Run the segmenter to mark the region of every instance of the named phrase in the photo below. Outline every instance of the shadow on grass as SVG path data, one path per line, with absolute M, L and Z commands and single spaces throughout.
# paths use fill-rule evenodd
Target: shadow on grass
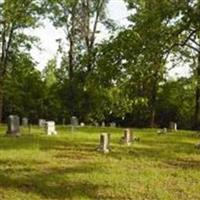
M 170 160 L 166 162 L 166 164 L 172 167 L 184 169 L 188 170 L 186 169 L 189 169 L 200 170 L 200 161 L 196 160 L 190 160 L 178 159 L 176 160 Z
M 11 173 L 7 173 L 6 174 L 4 170 L 0 170 L 0 187 L 6 189 L 16 189 L 22 192 L 27 193 L 25 192 L 32 193 L 38 195 L 42 199 L 57 199 L 57 200 L 69 198 L 77 199 L 81 197 L 84 197 L 92 199 L 98 199 L 98 191 L 109 187 L 105 185 L 94 184 L 86 180 L 77 179 L 73 180 L 67 177 L 70 175 L 76 176 L 76 174 L 82 174 L 90 173 L 96 170 L 101 170 L 97 166 L 93 167 L 88 165 L 84 165 L 80 166 L 61 168 L 52 168 L 48 169 L 44 172 L 31 171 L 28 175 L 21 174 L 18 168 L 14 166 L 10 169 Z M 24 166 L 25 163 L 19 163 Z M 6 161 L 3 165 L 7 165 Z M 24 168 L 23 172 L 26 170 Z

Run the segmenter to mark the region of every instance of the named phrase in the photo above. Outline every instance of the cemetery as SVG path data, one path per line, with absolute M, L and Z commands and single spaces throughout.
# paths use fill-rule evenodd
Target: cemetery
M 4 124 L 0 128 L 0 199 L 10 200 L 11 199 L 27 199 L 36 200 L 41 199 L 45 200 L 54 199 L 58 200 L 69 199 L 135 199 L 139 200 L 146 199 L 200 199 L 200 195 L 199 191 L 200 185 L 199 179 L 200 173 L 200 150 L 194 146 L 200 141 L 192 131 L 185 131 L 169 132 L 166 134 L 158 135 L 156 129 L 127 129 L 111 127 L 102 127 L 80 126 L 75 128 L 73 134 L 71 131 L 71 125 L 66 126 L 60 125 L 56 126 L 57 135 L 48 135 L 45 128 L 42 128 L 36 125 L 32 126 L 30 134 L 27 129 L 18 137 L 9 137 L 5 136 L 7 128 Z M 134 141 L 132 138 L 139 137 L 140 141 Z
M 42 0 L 0 0 L 0 200 L 200 200 L 200 0 Z

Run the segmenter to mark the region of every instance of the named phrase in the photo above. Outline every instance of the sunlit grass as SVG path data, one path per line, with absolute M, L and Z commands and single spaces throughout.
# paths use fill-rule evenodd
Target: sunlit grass
M 83 199 L 117 199 L 121 200 L 126 199 L 142 200 L 146 199 L 151 200 L 157 199 L 166 200 L 200 200 L 200 151 L 193 147 L 200 139 L 191 132 L 181 131 L 177 133 L 171 133 L 167 135 L 158 135 L 155 130 L 140 129 L 134 130 L 136 136 L 140 137 L 140 141 L 128 146 L 121 145 L 119 141 L 123 131 L 122 129 L 108 128 L 95 128 L 90 127 L 78 128 L 72 133 L 70 127 L 58 127 L 58 136 L 46 136 L 43 130 L 33 126 L 30 133 L 25 127 L 22 131 L 22 136 L 18 138 L 10 137 L 5 137 L 6 128 L 1 125 L 0 130 L 0 200 L 21 200 L 28 199 L 33 200 L 72 199 L 76 200 Z M 112 152 L 106 155 L 97 152 L 96 148 L 99 143 L 99 134 L 106 131 L 112 133 Z

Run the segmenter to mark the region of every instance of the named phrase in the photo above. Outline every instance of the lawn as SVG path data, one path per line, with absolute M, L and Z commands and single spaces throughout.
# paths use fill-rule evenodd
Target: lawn
M 73 134 L 68 127 L 58 127 L 58 136 L 46 136 L 40 128 L 33 127 L 30 134 L 25 127 L 22 131 L 22 136 L 18 138 L 10 137 L 4 137 L 6 128 L 1 125 L 0 132 L 0 200 L 55 200 L 72 199 L 76 200 L 97 199 L 108 200 L 106 199 L 121 200 L 129 199 L 138 200 L 200 200 L 200 150 L 194 148 L 194 144 L 200 140 L 193 132 L 180 131 L 176 133 L 171 133 L 167 135 L 157 135 L 156 130 L 146 129 L 135 129 L 134 132 L 137 137 L 140 137 L 140 141 L 129 146 L 118 144 L 124 130 L 115 128 L 96 128 L 88 127 L 78 128 Z M 108 154 L 103 154 L 96 151 L 96 148 L 99 143 L 99 134 L 106 131 L 112 133 L 112 151 Z

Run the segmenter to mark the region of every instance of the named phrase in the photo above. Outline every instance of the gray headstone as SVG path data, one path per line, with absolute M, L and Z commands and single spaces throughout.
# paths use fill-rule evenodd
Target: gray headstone
M 20 120 L 18 116 L 14 115 L 10 115 L 8 118 L 8 127 L 7 134 L 9 135 L 13 135 L 18 136 L 20 133 Z
M 22 126 L 28 126 L 28 118 L 24 117 L 23 119 L 22 117 Z
M 79 125 L 78 118 L 76 116 L 72 116 L 71 119 L 71 125 L 74 126 L 78 126 Z
M 169 126 L 169 130 L 172 131 L 176 132 L 177 130 L 177 123 L 173 122 L 170 122 Z
M 38 124 L 40 128 L 44 128 L 46 124 L 46 120 L 44 119 L 39 119 L 39 120 Z
M 102 122 L 101 126 L 104 127 L 105 127 L 105 122 Z
M 115 122 L 111 122 L 110 125 L 110 127 L 116 127 L 116 123 Z
M 106 133 L 102 133 L 100 136 L 100 144 L 98 148 L 98 151 L 105 153 L 109 153 L 110 149 L 110 134 Z

